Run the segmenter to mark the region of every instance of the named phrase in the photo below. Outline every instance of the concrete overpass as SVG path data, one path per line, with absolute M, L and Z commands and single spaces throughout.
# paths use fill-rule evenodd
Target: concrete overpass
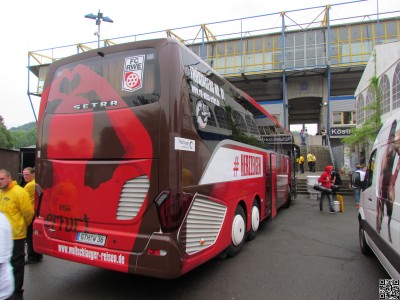
M 291 125 L 298 125 L 304 128 L 314 124 L 318 131 L 323 128 L 327 129 L 335 156 L 343 158 L 343 146 L 340 139 L 344 135 L 332 135 L 334 129 L 346 129 L 356 126 L 356 109 L 354 93 L 375 46 L 400 40 L 400 11 L 382 12 L 365 16 L 355 15 L 338 19 L 330 19 L 330 11 L 341 5 L 345 5 L 351 10 L 358 1 L 262 15 L 252 17 L 191 26 L 184 28 L 170 29 L 107 40 L 103 40 L 104 46 L 136 40 L 161 37 L 166 35 L 177 38 L 203 59 L 219 73 L 255 99 L 285 127 L 290 129 Z M 68 49 L 73 51 L 68 55 L 96 48 L 98 42 L 79 44 L 29 52 L 28 68 L 37 81 L 37 90 L 28 92 L 31 101 L 31 96 L 40 96 L 49 64 L 58 58 L 66 56 Z M 307 22 L 297 21 L 295 15 L 299 12 L 310 11 L 318 13 L 312 20 Z M 190 30 L 197 33 L 194 37 L 182 38 L 181 32 Z M 281 21 L 279 26 L 267 25 L 271 19 Z M 347 129 L 339 132 L 352 132 Z M 252 27 L 246 23 L 257 24 Z M 239 26 L 240 30 L 234 31 Z
M 400 40 L 400 11 L 386 12 L 364 16 L 354 16 L 341 19 L 330 19 L 330 12 L 338 6 L 355 7 L 348 3 L 344 3 L 262 15 L 195 26 L 141 34 L 106 40 L 102 40 L 105 46 L 112 44 L 167 35 L 179 39 L 207 62 L 219 73 L 262 104 L 270 112 L 275 115 L 280 123 L 287 128 L 292 124 L 307 124 L 314 123 L 321 127 L 331 128 L 332 97 L 345 96 L 352 97 L 372 51 L 375 45 Z M 38 79 L 37 91 L 29 91 L 30 95 L 40 96 L 48 66 L 53 61 L 60 57 L 59 52 L 66 56 L 66 48 L 70 48 L 71 54 L 92 49 L 97 46 L 97 42 L 92 42 L 29 52 L 28 68 Z M 310 23 L 295 19 L 298 11 L 303 12 L 313 11 L 316 15 Z M 194 32 L 200 27 L 195 38 L 180 38 L 180 31 L 190 29 Z M 276 27 L 264 27 L 271 19 L 275 20 L 279 17 L 281 25 Z M 247 21 L 258 24 L 250 30 L 245 29 Z M 233 32 L 233 28 L 240 22 L 240 32 Z M 227 29 L 223 34 L 217 27 L 222 25 Z M 215 29 L 219 34 L 213 34 L 210 28 Z

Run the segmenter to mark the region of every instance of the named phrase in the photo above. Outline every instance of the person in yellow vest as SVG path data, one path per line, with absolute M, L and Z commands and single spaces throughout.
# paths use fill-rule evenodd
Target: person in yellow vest
M 304 173 L 304 161 L 305 161 L 303 156 L 300 154 L 299 158 L 297 160 L 299 167 L 301 173 Z
M 33 222 L 35 218 L 34 217 L 31 223 L 27 229 L 27 236 L 26 240 L 27 246 L 27 260 L 24 262 L 27 264 L 31 264 L 43 261 L 43 255 L 34 251 L 33 244 Z M 28 167 L 23 170 L 23 178 L 26 183 L 24 188 L 29 194 L 32 205 L 34 206 L 35 194 L 36 187 L 35 178 L 35 171 L 32 167 Z
M 307 160 L 309 171 L 310 172 L 312 172 L 312 168 L 313 156 L 311 152 L 307 154 Z
M 32 221 L 34 214 L 34 209 L 29 197 L 28 193 L 25 189 L 18 185 L 16 181 L 12 179 L 10 172 L 4 169 L 0 169 L 0 211 L 3 212 L 8 219 L 11 225 L 13 238 L 13 249 L 11 261 L 13 269 L 15 285 L 14 295 L 18 298 L 22 297 L 23 291 L 25 256 L 25 241 L 27 233 L 27 227 Z
M 312 172 L 316 172 L 316 157 L 314 153 L 312 153 Z

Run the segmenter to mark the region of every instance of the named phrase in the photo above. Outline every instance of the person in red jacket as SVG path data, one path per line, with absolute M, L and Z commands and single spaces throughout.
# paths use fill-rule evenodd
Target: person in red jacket
M 321 175 L 318 180 L 318 181 L 322 186 L 326 188 L 331 189 L 332 187 L 331 173 L 333 169 L 333 166 L 329 165 L 325 167 L 325 172 L 321 174 Z M 333 204 L 332 193 L 327 191 L 321 191 L 320 204 L 320 210 L 322 213 L 323 209 L 323 200 L 325 195 L 327 196 L 329 205 L 330 213 L 335 213 L 333 206 Z

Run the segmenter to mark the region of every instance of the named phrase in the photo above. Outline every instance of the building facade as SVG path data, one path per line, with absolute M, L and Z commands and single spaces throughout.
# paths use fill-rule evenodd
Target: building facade
M 376 100 L 377 96 L 374 88 L 370 80 L 375 77 L 378 78 L 378 91 L 380 94 L 380 102 L 381 122 L 383 123 L 390 117 L 400 113 L 400 41 L 378 45 L 375 47 L 355 92 L 356 104 L 356 126 L 359 127 L 363 125 L 365 121 L 371 118 L 374 110 L 364 108 Z M 373 143 L 361 147 L 357 147 L 357 157 L 362 164 L 366 164 L 365 159 L 368 155 Z

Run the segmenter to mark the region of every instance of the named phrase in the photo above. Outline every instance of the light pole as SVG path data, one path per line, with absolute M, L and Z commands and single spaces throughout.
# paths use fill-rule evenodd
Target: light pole
M 99 11 L 101 10 L 99 10 L 97 15 L 91 14 L 89 14 L 85 15 L 85 18 L 93 19 L 96 20 L 96 25 L 98 25 L 98 32 L 94 34 L 98 36 L 98 48 L 100 48 L 100 27 L 101 21 L 112 23 L 113 23 L 113 20 L 108 17 L 102 15 L 104 14 Z

